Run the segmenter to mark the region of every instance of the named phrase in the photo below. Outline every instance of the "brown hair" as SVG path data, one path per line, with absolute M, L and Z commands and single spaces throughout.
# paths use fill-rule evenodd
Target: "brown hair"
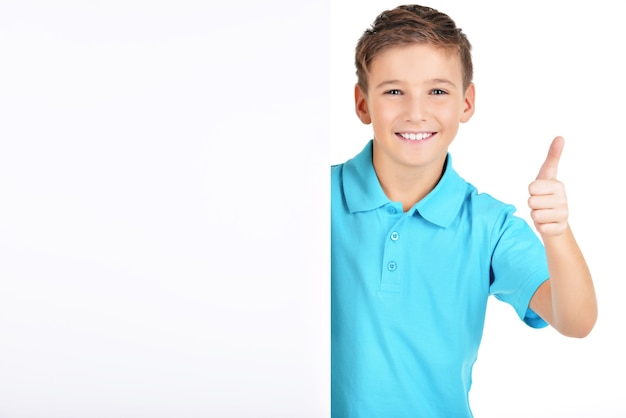
M 358 83 L 363 92 L 367 94 L 367 77 L 371 62 L 379 54 L 392 47 L 408 45 L 418 43 L 426 43 L 458 53 L 461 61 L 463 77 L 463 88 L 466 89 L 473 80 L 473 67 L 471 55 L 471 45 L 466 36 L 449 16 L 432 8 L 418 5 L 403 5 L 390 10 L 382 12 L 375 20 L 371 27 L 365 31 L 357 43 L 355 61 Z

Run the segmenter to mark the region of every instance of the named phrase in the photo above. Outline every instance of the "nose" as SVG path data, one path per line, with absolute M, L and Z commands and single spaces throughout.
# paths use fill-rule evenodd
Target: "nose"
M 411 122 L 421 122 L 427 120 L 430 113 L 430 108 L 429 103 L 426 97 L 421 96 L 417 95 L 411 95 L 407 97 L 406 110 L 406 121 Z

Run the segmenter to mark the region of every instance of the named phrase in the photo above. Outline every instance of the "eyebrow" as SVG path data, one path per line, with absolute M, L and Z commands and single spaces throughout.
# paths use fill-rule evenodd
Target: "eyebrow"
M 450 80 L 446 79 L 434 79 L 430 81 L 433 84 L 446 84 L 456 87 L 455 83 Z
M 456 88 L 456 84 L 451 81 L 447 79 L 440 78 L 436 78 L 427 81 L 428 84 L 445 84 L 449 85 Z M 379 89 L 383 87 L 385 87 L 389 85 L 394 85 L 402 82 L 399 80 L 386 80 L 375 86 L 375 89 Z

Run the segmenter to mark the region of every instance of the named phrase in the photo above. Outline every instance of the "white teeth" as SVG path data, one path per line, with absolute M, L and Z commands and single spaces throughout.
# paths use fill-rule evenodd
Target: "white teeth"
M 423 140 L 433 135 L 430 133 L 416 133 L 418 134 L 410 133 L 401 133 L 400 135 L 404 138 L 408 140 L 414 141 L 418 141 Z

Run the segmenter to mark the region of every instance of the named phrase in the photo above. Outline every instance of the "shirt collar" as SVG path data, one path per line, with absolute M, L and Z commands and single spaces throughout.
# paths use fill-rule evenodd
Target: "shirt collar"
M 373 166 L 372 159 L 373 142 L 371 139 L 362 151 L 344 164 L 343 177 L 344 193 L 348 210 L 352 213 L 373 210 L 392 203 L 390 199 L 386 196 L 379 182 Z M 448 226 L 456 216 L 464 200 L 466 188 L 466 182 L 456 172 L 452 167 L 451 157 L 448 153 L 443 176 L 432 191 L 407 212 L 412 215 L 419 215 L 428 221 L 442 227 Z

